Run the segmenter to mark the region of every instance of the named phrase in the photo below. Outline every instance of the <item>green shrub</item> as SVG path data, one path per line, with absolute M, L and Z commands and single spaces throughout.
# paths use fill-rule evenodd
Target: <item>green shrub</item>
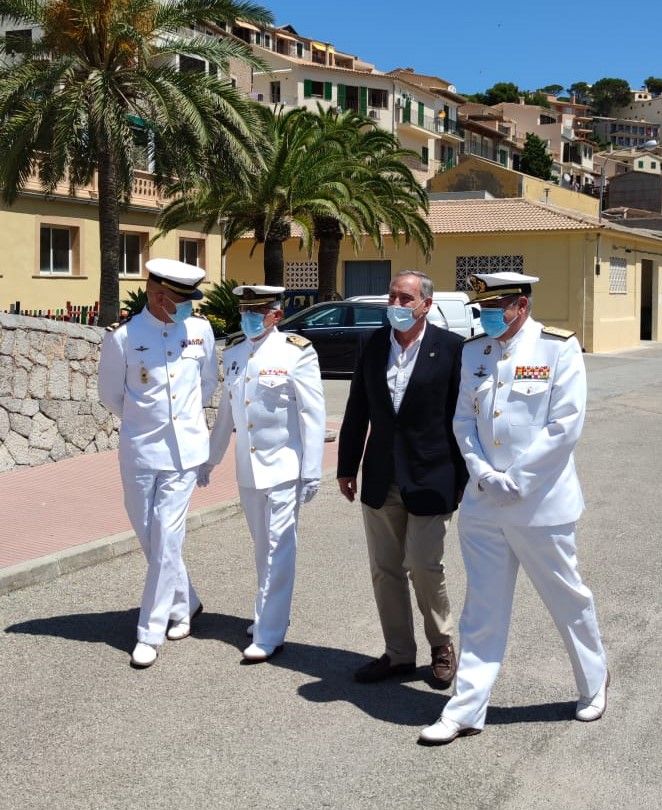
M 142 287 L 135 291 L 128 291 L 126 299 L 122 301 L 122 309 L 127 311 L 127 314 L 134 315 L 140 312 L 147 305 L 147 296 L 145 291 Z
M 238 331 L 240 327 L 240 315 L 237 297 L 232 292 L 233 288 L 238 286 L 238 282 L 232 279 L 224 281 L 219 284 L 214 283 L 211 289 L 206 293 L 205 298 L 200 306 L 200 311 L 209 319 L 216 337 Z

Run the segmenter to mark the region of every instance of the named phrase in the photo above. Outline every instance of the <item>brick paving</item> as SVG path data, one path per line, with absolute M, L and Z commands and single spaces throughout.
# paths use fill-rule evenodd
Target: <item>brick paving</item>
M 0 568 L 23 563 L 130 530 L 123 503 L 117 451 L 83 455 L 32 468 L 25 468 L 0 474 L 0 502 L 3 514 L 0 523 Z M 189 512 L 230 503 L 238 498 L 234 467 L 234 440 L 222 463 L 217 467 L 207 488 L 196 488 Z M 324 472 L 329 473 L 336 469 L 337 441 L 325 443 Z M 330 423 L 327 428 L 334 430 L 339 426 Z

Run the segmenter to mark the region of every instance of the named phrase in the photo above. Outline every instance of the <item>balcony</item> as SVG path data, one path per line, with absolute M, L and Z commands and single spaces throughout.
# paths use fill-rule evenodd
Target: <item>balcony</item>
M 444 118 L 429 116 L 425 116 L 422 122 L 412 113 L 410 121 L 404 121 L 404 108 L 398 109 L 397 122 L 400 125 L 416 127 L 436 135 L 442 136 L 446 134 L 460 139 L 464 139 L 464 131 L 457 121 Z
M 158 210 L 165 204 L 165 199 L 157 189 L 153 174 L 148 171 L 135 171 L 129 205 Z M 96 203 L 98 199 L 98 187 L 97 176 L 96 172 L 90 184 L 80 187 L 76 187 L 72 190 L 66 177 L 60 182 L 49 196 L 51 198 L 65 199 Z M 23 191 L 32 194 L 45 194 L 35 171 L 24 186 Z

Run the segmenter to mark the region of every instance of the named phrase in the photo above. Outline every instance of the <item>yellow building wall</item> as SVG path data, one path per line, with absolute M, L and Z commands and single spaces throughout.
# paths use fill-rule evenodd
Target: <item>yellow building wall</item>
M 522 197 L 531 201 L 550 205 L 568 211 L 574 211 L 580 214 L 597 218 L 599 213 L 599 200 L 586 194 L 569 190 L 550 182 L 526 175 L 522 175 Z
M 100 248 L 97 205 L 25 196 L 19 198 L 11 207 L 0 205 L 0 233 L 2 237 L 2 254 L 0 258 L 0 311 L 6 311 L 18 301 L 22 310 L 52 311 L 64 308 L 69 301 L 73 306 L 92 306 L 99 298 L 100 262 Z M 221 240 L 218 232 L 205 236 L 197 226 L 174 231 L 149 246 L 148 242 L 156 235 L 156 212 L 130 210 L 123 212 L 120 227 L 124 231 L 145 234 L 142 277 L 120 277 L 120 300 L 125 299 L 129 291 L 145 286 L 144 260 L 156 257 L 179 258 L 179 238 L 199 239 L 203 252 L 202 264 L 208 270 L 207 283 L 221 280 Z M 58 274 L 39 274 L 40 224 L 76 228 L 76 235 L 72 245 L 74 271 L 72 275 Z

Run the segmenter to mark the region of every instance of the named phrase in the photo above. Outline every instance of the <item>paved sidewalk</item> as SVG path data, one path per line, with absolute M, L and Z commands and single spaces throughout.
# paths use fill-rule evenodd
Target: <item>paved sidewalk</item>
M 0 502 L 3 506 L 3 516 L 0 522 L 0 594 L 48 580 L 65 573 L 136 549 L 138 544 L 124 510 L 117 451 L 78 456 L 50 464 L 0 474 Z M 195 488 L 187 525 L 192 528 L 218 521 L 226 514 L 239 508 L 234 465 L 234 439 L 223 461 L 217 468 L 207 489 Z M 336 471 L 337 440 L 325 443 L 324 474 Z M 338 424 L 328 422 L 326 429 L 336 434 Z

